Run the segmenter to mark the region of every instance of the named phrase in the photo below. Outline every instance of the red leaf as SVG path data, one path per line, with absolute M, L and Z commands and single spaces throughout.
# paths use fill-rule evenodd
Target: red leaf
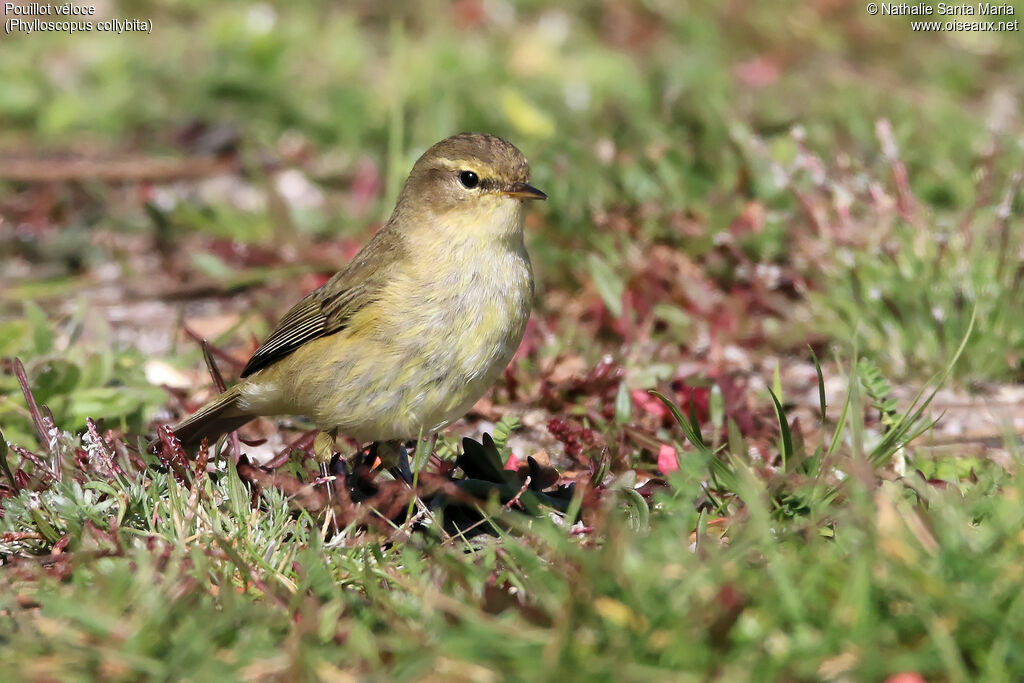
M 926 679 L 916 672 L 903 672 L 891 675 L 886 679 L 886 683 L 926 683 Z
M 645 390 L 639 389 L 631 391 L 631 396 L 634 403 L 637 407 L 646 412 L 655 415 L 660 419 L 667 418 L 670 414 L 668 408 L 657 398 Z
M 675 448 L 666 444 L 661 444 L 658 455 L 658 468 L 661 473 L 666 475 L 679 469 L 678 458 Z
M 504 468 L 506 470 L 513 471 L 517 471 L 519 467 L 520 461 L 514 453 L 510 455 L 508 461 L 505 463 Z
M 672 385 L 676 389 L 678 398 L 677 403 L 684 415 L 690 416 L 691 406 L 699 423 L 709 420 L 710 388 L 706 386 L 691 386 L 683 380 L 678 380 Z

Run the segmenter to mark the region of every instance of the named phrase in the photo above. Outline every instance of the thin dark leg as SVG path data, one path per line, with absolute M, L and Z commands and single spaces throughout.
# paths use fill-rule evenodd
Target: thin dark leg
M 397 461 L 398 463 L 396 467 L 392 468 L 392 473 L 396 478 L 400 478 L 410 485 L 413 483 L 413 475 L 410 466 L 407 450 L 404 443 L 397 443 L 398 448 Z

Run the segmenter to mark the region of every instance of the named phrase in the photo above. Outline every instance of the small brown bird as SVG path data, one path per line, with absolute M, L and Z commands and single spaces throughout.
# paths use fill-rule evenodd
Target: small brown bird
M 361 442 L 382 442 L 388 447 L 381 456 L 401 452 L 400 442 L 435 432 L 465 414 L 492 385 L 519 346 L 531 310 L 533 287 L 531 264 L 523 242 L 524 200 L 546 199 L 546 195 L 529 184 L 529 165 L 517 148 L 494 135 L 467 133 L 445 139 L 428 149 L 415 164 L 389 221 L 344 269 L 289 310 L 242 370 L 240 381 L 173 429 L 185 447 L 213 440 L 260 415 L 304 414 L 332 438 L 343 433 Z

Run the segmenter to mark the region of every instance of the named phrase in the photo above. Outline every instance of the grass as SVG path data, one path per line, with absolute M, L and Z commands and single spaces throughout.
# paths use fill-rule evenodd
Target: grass
M 1021 455 L 1013 405 L 1022 376 L 1021 193 L 1020 42 L 1015 34 L 914 34 L 900 17 L 870 17 L 858 6 L 624 2 L 554 8 L 534 2 L 430 4 L 385 11 L 361 1 L 345 5 L 118 3 L 117 14 L 153 19 L 152 36 L 9 36 L 0 69 L 0 157 L 40 159 L 61 181 L 26 181 L 0 160 L 0 527 L 0 663 L 23 679 L 468 680 L 883 680 L 904 672 L 925 680 L 1018 680 L 1021 676 Z M 534 183 L 551 196 L 527 226 L 540 294 L 521 353 L 474 420 L 442 435 L 418 483 L 423 508 L 389 483 L 360 501 L 328 498 L 303 445 L 273 473 L 214 456 L 209 462 L 139 455 L 137 445 L 154 427 L 196 408 L 211 386 L 195 336 L 207 337 L 227 378 L 289 303 L 314 287 L 380 224 L 409 165 L 426 145 L 462 128 L 494 131 L 514 141 L 532 159 Z M 217 152 L 225 173 L 152 182 L 152 164 L 171 158 L 196 168 Z M 494 433 L 498 450 L 461 445 L 470 426 Z M 70 174 L 65 155 L 91 162 L 91 172 Z M 281 427 L 289 439 L 307 426 L 298 419 Z M 516 474 L 499 469 L 510 454 L 522 462 Z
M 324 521 L 272 487 L 254 497 L 230 464 L 209 475 L 200 467 L 186 480 L 151 468 L 114 475 L 98 473 L 104 461 L 93 444 L 89 462 L 65 469 L 62 481 L 4 500 L 3 541 L 9 555 L 46 550 L 58 539 L 62 552 L 14 562 L 3 573 L 5 662 L 26 677 L 321 678 L 350 674 L 418 679 L 440 671 L 458 678 L 527 680 L 585 676 L 611 680 L 687 677 L 744 678 L 881 678 L 905 670 L 929 678 L 1011 680 L 1024 664 L 1013 649 L 1024 628 L 1020 618 L 1020 476 L 986 462 L 967 483 L 930 481 L 918 476 L 879 482 L 856 456 L 839 457 L 827 471 L 765 479 L 740 453 L 730 453 L 731 479 L 708 496 L 708 471 L 690 457 L 655 494 L 637 498 L 604 486 L 584 508 L 587 526 L 572 534 L 560 516 L 531 519 L 491 504 L 488 516 L 497 536 L 478 543 L 445 534 L 433 523 L 410 535 L 406 526 L 376 539 L 354 526 L 324 538 Z M 851 473 L 830 497 L 812 496 L 816 476 L 833 477 L 840 467 Z M 783 489 L 810 502 L 798 515 L 779 506 Z M 623 505 L 640 505 L 644 516 L 624 514 Z

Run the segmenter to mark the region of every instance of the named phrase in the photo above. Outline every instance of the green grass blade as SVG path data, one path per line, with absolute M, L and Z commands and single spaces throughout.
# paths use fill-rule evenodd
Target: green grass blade
M 820 415 L 820 419 L 823 425 L 826 420 L 826 399 L 823 375 L 819 361 L 812 347 L 808 346 L 814 363 L 817 377 L 819 399 Z
M 670 411 L 686 437 L 697 449 L 704 453 L 710 453 L 710 450 L 703 439 L 698 426 L 686 416 L 682 412 L 675 403 L 668 398 L 657 391 L 651 389 L 650 393 L 659 399 Z
M 767 387 L 774 403 L 780 427 L 782 440 L 782 468 L 784 472 L 787 471 L 787 464 L 792 461 L 794 451 L 792 434 L 782 405 L 771 387 Z

